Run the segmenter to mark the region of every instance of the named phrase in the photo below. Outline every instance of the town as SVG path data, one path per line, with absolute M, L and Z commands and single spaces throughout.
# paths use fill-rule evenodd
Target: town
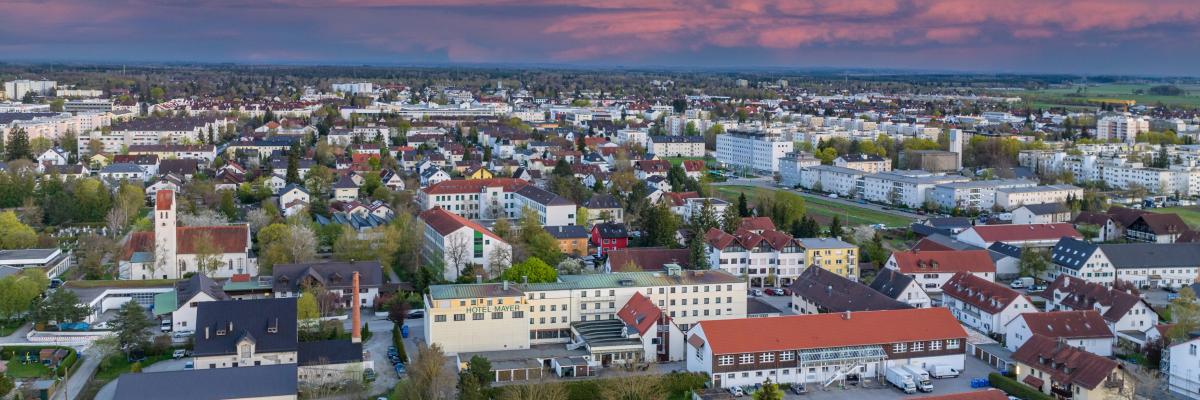
M 424 399 L 894 398 L 1021 399 L 1200 398 L 1200 306 L 1194 293 L 1200 264 L 1200 144 L 1200 116 L 1194 108 L 1067 96 L 1062 104 L 1032 107 L 1022 91 L 988 89 L 999 84 L 1102 91 L 1107 85 L 1038 78 L 946 78 L 959 89 L 919 95 L 912 90 L 853 91 L 837 77 L 619 75 L 595 71 L 562 88 L 553 69 L 523 81 L 480 70 L 458 80 L 421 78 L 421 70 L 391 78 L 319 81 L 301 76 L 343 73 L 332 67 L 283 67 L 250 73 L 207 67 L 178 71 L 151 68 L 48 72 L 9 67 L 0 109 L 0 208 L 0 300 L 5 368 L 0 390 L 29 398 L 142 399 L 355 398 Z M 215 83 L 205 89 L 183 84 L 201 78 Z M 1179 89 L 1163 82 L 1145 90 Z M 382 67 L 357 74 L 392 74 Z

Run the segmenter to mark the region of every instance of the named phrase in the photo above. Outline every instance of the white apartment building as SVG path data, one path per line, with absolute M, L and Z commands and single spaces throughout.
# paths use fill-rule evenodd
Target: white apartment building
M 361 82 L 357 83 L 335 83 L 331 85 L 331 90 L 335 92 L 339 92 L 353 94 L 370 93 L 374 92 L 374 87 L 373 83 L 367 82 Z
M 0 123 L 0 136 L 6 137 L 15 129 L 19 128 L 25 131 L 30 139 L 41 138 L 56 140 L 69 132 L 81 133 L 103 128 L 110 125 L 112 121 L 112 113 L 106 113 L 89 112 L 76 114 L 66 113 L 26 113 L 8 114 L 0 118 L 8 123 Z M 76 149 L 67 149 L 71 152 Z
M 1004 285 L 966 273 L 958 273 L 942 287 L 943 304 L 963 324 L 986 334 L 1004 334 L 1006 326 L 1009 322 L 1023 313 L 1029 313 L 1038 311 L 1029 299 Z
M 38 80 L 40 81 L 26 80 L 13 80 L 4 83 L 5 94 L 8 99 L 12 101 L 21 101 L 27 93 L 31 92 L 38 96 L 48 96 L 52 94 L 57 85 L 57 81 Z
M 821 165 L 820 160 L 807 153 L 799 152 L 789 152 L 779 159 L 779 171 L 782 184 L 789 187 L 794 187 L 802 184 L 802 175 L 805 168 L 813 167 Z
M 1077 311 L 1031 312 L 1020 314 L 1005 325 L 1005 348 L 1014 352 L 1035 335 L 1039 335 L 1062 340 L 1069 345 L 1103 357 L 1112 357 L 1115 336 L 1099 313 L 1093 310 L 1085 310 Z
M 575 203 L 563 197 L 533 185 L 527 185 L 515 191 L 512 197 L 518 217 L 524 210 L 528 209 L 537 213 L 543 226 L 564 226 L 576 224 L 577 207 Z
M 1053 203 L 1065 203 L 1068 197 L 1078 199 L 1083 197 L 1083 189 L 1073 185 L 1049 185 L 1039 186 L 1034 185 L 1030 186 L 1015 186 L 995 188 L 995 205 L 1007 210 L 1012 210 L 1024 205 L 1029 205 Z
M 619 144 L 636 144 L 646 146 L 649 137 L 648 130 L 644 129 L 621 129 L 617 131 L 615 142 Z
M 714 228 L 705 233 L 706 251 L 710 268 L 724 271 L 735 276 L 746 276 L 752 286 L 788 287 L 801 274 L 806 266 L 804 249 L 797 240 L 784 232 L 769 230 L 761 233 L 743 232 L 735 236 Z M 769 282 L 772 276 L 775 281 Z
M 761 132 L 737 131 L 730 131 L 722 135 L 717 135 L 716 144 L 716 160 L 728 167 L 759 172 L 772 173 L 779 170 L 779 159 L 793 150 L 794 143 L 790 140 L 786 140 L 778 135 L 772 135 Z
M 112 125 L 108 133 L 98 129 L 79 136 L 79 151 L 81 155 L 90 155 L 91 141 L 100 141 L 104 153 L 120 153 L 124 149 L 138 145 L 179 144 L 199 143 L 202 134 L 206 138 L 210 131 L 216 137 L 222 128 L 236 121 L 222 117 L 216 118 L 202 117 L 166 117 L 138 119 Z
M 1193 339 L 1172 345 L 1167 349 L 1164 358 L 1168 360 L 1169 368 L 1165 371 L 1167 375 L 1168 389 L 1171 393 L 1184 398 L 1193 399 L 1200 399 L 1200 338 Z
M 872 201 L 905 206 L 912 208 L 919 208 L 925 204 L 930 190 L 936 185 L 957 182 L 968 182 L 971 178 L 955 175 L 936 175 L 925 171 L 915 170 L 897 170 L 881 173 L 871 174 L 864 176 L 863 198 Z
M 1108 328 L 1118 339 L 1130 342 L 1140 346 L 1145 345 L 1148 339 L 1152 339 L 1157 333 L 1150 333 L 1156 329 L 1160 317 L 1149 304 L 1134 291 L 1134 285 L 1124 281 L 1114 285 L 1100 285 L 1069 276 L 1060 276 L 1051 283 L 1044 293 L 1046 299 L 1045 312 L 1070 310 L 1083 311 L 1094 310 L 1102 316 Z
M 863 193 L 865 183 L 863 179 L 866 173 L 862 171 L 848 168 L 825 165 L 815 165 L 800 169 L 800 186 L 806 189 L 836 194 L 844 196 L 855 196 Z
M 1097 120 L 1097 139 L 1102 140 L 1106 140 L 1115 139 L 1121 142 L 1132 144 L 1135 143 L 1137 134 L 1150 131 L 1150 120 L 1145 117 L 1137 117 L 1126 114 L 1124 115 L 1111 115 L 1102 117 Z
M 997 189 L 1020 188 L 1029 188 L 1037 186 L 1037 182 L 1023 179 L 1013 179 L 1009 180 L 997 180 L 954 182 L 937 185 L 929 192 L 935 204 L 944 209 L 952 209 L 957 208 L 965 210 L 991 210 L 996 203 Z
M 435 183 L 421 189 L 417 194 L 417 201 L 422 211 L 438 207 L 469 219 L 495 219 L 502 216 L 511 219 L 516 217 L 520 212 L 515 192 L 530 184 L 524 180 L 512 178 L 491 178 L 493 179 L 452 180 Z
M 453 213 L 440 208 L 434 208 L 420 213 L 419 217 L 425 224 L 422 249 L 422 257 L 427 262 L 439 262 L 443 267 L 443 277 L 449 281 L 457 280 L 470 266 L 477 265 L 488 271 L 497 273 L 508 267 L 513 262 L 511 246 L 496 234 L 479 224 Z
M 650 136 L 648 142 L 647 150 L 656 155 L 662 157 L 702 157 L 706 154 L 704 146 L 705 145 L 703 136 Z
M 670 266 L 664 272 L 616 272 L 605 274 L 561 275 L 556 283 L 517 283 L 511 282 L 472 284 L 433 285 L 425 296 L 425 336 L 429 343 L 438 343 L 448 353 L 529 349 L 532 344 L 567 343 L 572 341 L 571 326 L 573 322 L 615 320 L 618 313 L 635 294 L 643 294 L 684 332 L 701 321 L 742 318 L 746 316 L 746 284 L 744 280 L 721 271 L 691 271 Z M 671 354 L 670 360 L 683 360 L 683 354 Z M 681 344 L 659 343 L 665 347 L 682 348 Z

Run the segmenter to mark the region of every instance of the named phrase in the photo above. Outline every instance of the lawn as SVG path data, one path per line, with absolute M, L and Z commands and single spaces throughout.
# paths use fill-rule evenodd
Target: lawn
M 836 215 L 845 225 L 861 225 L 882 224 L 892 227 L 901 227 L 909 225 L 912 221 L 911 219 L 862 207 L 850 206 L 841 203 L 819 198 L 804 196 L 806 214 L 825 224 Z M 748 186 L 713 186 L 717 196 L 732 203 L 737 201 L 739 194 L 746 193 L 749 200 L 753 202 L 754 192 L 759 188 Z
M 124 353 L 118 353 L 109 356 L 96 372 L 94 379 L 103 380 L 111 380 L 119 377 L 122 373 L 129 372 L 132 365 Z M 144 368 L 161 361 L 172 359 L 172 354 L 158 354 L 160 355 L 149 356 L 140 364 Z
M 1173 213 L 1178 215 L 1190 226 L 1194 228 L 1200 226 L 1200 206 L 1186 206 L 1182 207 L 1155 208 L 1148 210 L 1157 213 Z
M 681 165 L 682 161 L 689 160 L 697 160 L 704 161 L 707 159 L 704 157 L 663 157 L 663 159 L 667 160 L 674 166 Z
M 7 375 L 17 379 L 30 378 L 41 378 L 48 377 L 52 374 L 49 368 L 39 362 L 32 362 L 24 364 L 20 361 L 18 357 L 14 357 L 7 362 Z

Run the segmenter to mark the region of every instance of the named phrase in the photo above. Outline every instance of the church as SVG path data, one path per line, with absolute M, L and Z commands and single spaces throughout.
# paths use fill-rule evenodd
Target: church
M 244 223 L 222 226 L 189 227 L 177 226 L 176 193 L 172 190 L 159 190 L 155 196 L 153 231 L 132 233 L 121 254 L 119 269 L 119 278 L 129 280 L 162 279 L 180 279 L 189 273 L 202 273 L 213 278 L 227 278 L 237 274 L 258 275 L 257 260 L 251 254 L 251 239 L 248 225 Z M 200 270 L 203 264 L 207 266 L 204 272 Z

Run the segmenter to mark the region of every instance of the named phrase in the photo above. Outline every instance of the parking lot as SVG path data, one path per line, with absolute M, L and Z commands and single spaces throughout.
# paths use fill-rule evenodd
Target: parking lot
M 845 389 L 839 388 L 836 384 L 821 390 L 814 385 L 808 387 L 809 392 L 803 395 L 787 394 L 784 399 L 857 399 L 889 399 L 960 393 L 979 390 L 970 388 L 970 380 L 974 378 L 986 378 L 988 374 L 995 371 L 979 360 L 971 357 L 965 357 L 965 369 L 959 377 L 946 379 L 932 379 L 934 389 L 932 393 L 924 393 L 906 394 L 885 382 L 869 382 L 868 387 L 854 386 Z

